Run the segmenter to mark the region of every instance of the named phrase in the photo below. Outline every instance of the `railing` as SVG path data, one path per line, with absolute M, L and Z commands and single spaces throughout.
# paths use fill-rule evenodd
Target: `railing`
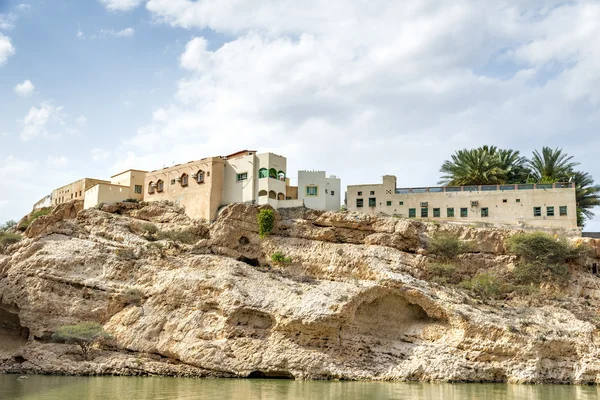
M 424 193 L 459 192 L 493 191 L 529 190 L 537 190 L 558 189 L 575 188 L 575 183 L 550 183 L 548 184 L 520 184 L 500 185 L 456 186 L 430 187 L 406 188 L 399 188 L 395 189 L 395 194 Z

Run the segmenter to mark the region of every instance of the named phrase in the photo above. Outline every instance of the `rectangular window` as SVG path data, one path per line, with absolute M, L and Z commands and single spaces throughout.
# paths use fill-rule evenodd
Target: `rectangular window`
M 81 190 L 79 193 L 79 196 L 83 195 L 82 194 Z
M 463 217 L 468 217 L 468 208 L 461 208 L 460 211 L 460 216 Z
M 488 217 L 489 215 L 489 211 L 487 207 L 483 208 L 481 208 L 481 217 Z
M 434 219 L 436 217 L 441 217 L 441 215 L 440 208 L 434 208 L 433 211 L 433 215 Z
M 567 206 L 560 206 L 559 208 L 559 212 L 560 216 L 567 216 Z
M 541 207 L 534 207 L 533 209 L 533 213 L 534 217 L 538 217 L 542 215 Z
M 447 217 L 454 217 L 454 208 L 447 208 Z
M 142 185 L 135 185 L 134 190 L 135 193 L 138 194 L 142 194 Z
M 375 195 L 375 191 L 370 191 L 370 195 Z
M 356 207 L 358 208 L 362 208 L 363 206 L 363 200 L 362 198 L 360 199 L 356 199 Z
M 358 196 L 362 196 L 362 191 L 358 191 L 357 194 Z
M 507 203 L 507 199 L 503 199 L 503 203 Z
M 547 206 L 547 216 L 554 216 L 555 214 L 554 210 L 554 206 Z
M 236 175 L 236 178 L 237 182 L 243 181 L 248 179 L 248 175 L 247 172 L 245 173 L 240 173 Z
M 421 217 L 423 218 L 427 218 L 428 216 L 428 208 L 421 208 Z
M 389 206 L 393 205 L 392 204 L 392 202 L 390 201 L 386 201 L 386 205 Z
M 520 203 L 520 199 L 516 199 L 516 203 Z
M 309 196 L 317 196 L 318 192 L 318 187 L 316 186 L 307 186 L 306 189 L 306 195 Z
M 335 191 L 332 190 L 331 193 L 332 197 L 333 196 L 335 195 Z
M 173 179 L 171 181 L 171 185 L 174 185 L 176 181 L 177 180 Z
M 376 198 L 369 198 L 369 207 L 376 207 Z
M 401 201 L 400 200 L 399 205 L 404 205 L 404 203 L 405 202 Z
M 415 218 L 416 216 L 416 209 L 414 208 L 409 208 L 409 218 Z

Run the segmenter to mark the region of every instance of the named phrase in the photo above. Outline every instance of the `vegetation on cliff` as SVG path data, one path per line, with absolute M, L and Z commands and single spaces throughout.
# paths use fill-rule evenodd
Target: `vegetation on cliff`
M 52 336 L 52 339 L 57 342 L 72 343 L 78 345 L 80 348 L 84 359 L 87 359 L 91 348 L 102 340 L 111 338 L 111 335 L 106 332 L 101 325 L 95 322 L 83 322 L 78 324 L 62 326 L 55 331 Z

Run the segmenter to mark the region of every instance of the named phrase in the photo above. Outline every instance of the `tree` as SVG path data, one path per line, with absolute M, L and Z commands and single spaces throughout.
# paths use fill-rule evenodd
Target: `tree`
M 440 172 L 444 173 L 439 183 L 451 186 L 480 185 L 512 183 L 517 183 L 526 178 L 529 172 L 526 166 L 527 161 L 518 151 L 512 150 L 499 149 L 495 146 L 484 146 L 474 149 L 466 149 L 460 150 L 451 156 L 451 160 L 446 160 L 442 165 Z
M 79 345 L 81 349 L 83 357 L 87 360 L 89 352 L 92 346 L 101 340 L 113 337 L 105 331 L 101 325 L 95 322 L 83 322 L 75 325 L 68 325 L 60 327 L 57 331 L 52 334 L 52 339 L 57 342 L 73 343 Z
M 17 225 L 17 222 L 13 220 L 9 220 L 4 223 L 5 224 L 0 225 L 0 231 L 7 231 L 11 228 Z
M 554 149 L 543 146 L 541 153 L 536 150 L 533 153 L 533 158 L 527 162 L 532 174 L 532 177 L 536 183 L 543 183 L 566 182 L 571 178 L 575 166 L 580 164 L 573 161 L 573 157 L 569 156 L 560 149 L 558 147 Z
M 600 185 L 594 185 L 594 181 L 591 175 L 587 173 L 579 171 L 575 171 L 573 175 L 576 187 L 577 220 L 578 226 L 583 226 L 586 218 L 591 219 L 595 214 L 591 211 L 595 207 L 600 206 Z

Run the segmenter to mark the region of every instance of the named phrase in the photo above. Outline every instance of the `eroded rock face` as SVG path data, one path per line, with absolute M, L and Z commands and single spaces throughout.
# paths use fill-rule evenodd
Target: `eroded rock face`
M 421 222 L 348 213 L 334 213 L 300 209 L 286 210 L 277 216 L 273 233 L 265 239 L 259 239 L 256 218 L 258 207 L 240 204 L 225 207 L 214 224 L 188 220 L 182 209 L 167 203 L 130 204 L 99 210 L 84 210 L 73 214 L 66 204 L 29 228 L 27 239 L 12 247 L 10 254 L 0 256 L 0 344 L 0 371 L 93 374 L 155 374 L 193 376 L 222 376 L 312 379 L 364 379 L 600 383 L 598 343 L 600 335 L 595 325 L 558 306 L 532 307 L 517 304 L 485 305 L 459 290 L 446 288 L 420 280 L 428 242 L 432 234 L 442 229 L 477 244 L 480 254 L 469 254 L 470 261 L 480 266 L 506 264 L 505 231 L 431 225 Z M 48 339 L 59 326 L 84 321 L 98 321 L 114 336 L 113 349 L 95 350 L 90 361 L 83 360 L 74 346 L 50 343 Z M 163 231 L 186 230 L 198 236 L 196 245 L 146 240 L 143 224 L 150 221 Z M 577 274 L 572 285 L 574 296 L 588 295 L 587 301 L 598 302 L 591 289 L 598 278 Z M 270 258 L 277 251 L 292 259 L 290 264 L 275 265 Z

